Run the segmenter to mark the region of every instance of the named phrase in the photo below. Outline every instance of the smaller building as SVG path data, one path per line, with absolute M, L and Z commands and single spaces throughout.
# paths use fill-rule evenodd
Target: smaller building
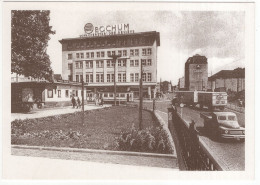
M 233 70 L 222 70 L 208 78 L 208 89 L 210 89 L 213 91 L 215 91 L 219 89 L 224 89 L 227 91 L 235 92 L 239 92 L 245 90 L 245 68 L 237 68 Z
M 181 90 L 185 88 L 185 81 L 184 77 L 180 78 L 179 77 L 178 88 L 180 90 Z

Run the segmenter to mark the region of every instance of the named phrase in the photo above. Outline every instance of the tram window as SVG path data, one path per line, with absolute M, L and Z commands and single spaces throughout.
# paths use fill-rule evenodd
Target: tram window
M 116 94 L 116 97 L 119 97 L 119 94 Z
M 108 94 L 106 93 L 104 93 L 104 97 L 108 97 Z
M 113 93 L 111 93 L 110 92 L 109 97 L 113 97 Z
M 125 94 L 120 94 L 120 97 L 124 98 L 125 96 Z

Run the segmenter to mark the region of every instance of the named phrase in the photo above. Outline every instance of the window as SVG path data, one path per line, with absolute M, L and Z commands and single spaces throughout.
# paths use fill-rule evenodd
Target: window
M 61 98 L 61 90 L 58 90 L 58 98 Z
M 72 68 L 72 64 L 70 62 L 68 65 L 68 70 L 71 70 Z
M 122 60 L 118 60 L 118 66 L 121 66 L 122 64 Z
M 96 67 L 98 68 L 102 68 L 103 66 L 103 60 L 99 60 L 101 61 L 96 61 Z
M 90 81 L 88 82 L 93 82 L 93 74 L 88 75 L 90 76 Z
M 228 120 L 233 121 L 237 121 L 235 116 L 228 116 Z
M 152 54 L 152 50 L 153 49 L 149 48 L 147 50 L 147 55 L 151 55 Z
M 89 74 L 86 74 L 86 82 L 89 83 Z
M 80 53 L 81 58 L 84 58 L 84 53 Z
M 132 48 L 130 51 L 130 56 L 134 56 L 134 50 Z
M 79 63 L 77 61 L 76 64 L 75 68 L 78 69 L 79 67 Z
M 118 82 L 121 82 L 122 80 L 122 74 L 120 72 L 118 75 Z
M 72 59 L 72 54 L 68 54 L 68 58 L 69 60 Z
M 103 50 L 101 53 L 101 57 L 105 57 L 105 54 Z
M 123 73 L 123 82 L 126 82 L 126 75 L 127 74 Z
M 131 73 L 130 76 L 130 81 L 133 82 L 134 82 L 134 73 Z
M 147 65 L 150 66 L 152 65 L 151 59 L 148 59 L 147 61 Z
M 80 82 L 84 81 L 83 80 L 83 75 L 80 75 Z
M 86 58 L 90 58 L 90 53 L 88 51 L 86 54 Z
M 126 61 L 125 58 L 122 62 L 122 66 L 126 67 Z
M 100 82 L 100 75 L 98 74 L 96 74 L 96 82 Z
M 133 67 L 134 65 L 134 60 L 130 60 L 130 66 Z
M 115 51 L 112 51 L 112 55 L 115 55 Z
M 218 116 L 218 120 L 226 120 L 226 116 Z
M 142 80 L 145 81 L 146 81 L 146 74 L 144 72 L 142 75 Z
M 120 55 L 122 55 L 122 51 L 119 50 L 118 53 L 118 55 L 122 56 Z
M 69 90 L 65 90 L 65 97 L 68 98 L 69 96 Z
M 93 61 L 86 61 L 86 68 L 93 68 Z
M 107 51 L 107 55 L 108 57 L 111 56 L 111 51 Z
M 78 53 L 76 53 L 76 58 L 80 58 L 80 54 Z
M 146 64 L 146 59 L 142 59 L 141 61 L 143 66 L 147 65 Z
M 111 81 L 112 82 L 114 82 L 114 78 L 115 80 L 114 75 L 115 74 L 110 75 L 112 76 Z
M 123 56 L 127 56 L 127 50 L 123 50 Z
M 104 82 L 104 75 L 102 73 L 100 76 L 100 82 Z
M 79 67 L 80 69 L 83 68 L 83 62 L 81 62 L 83 61 L 79 62 Z
M 110 77 L 111 79 L 111 75 L 109 74 L 107 74 L 107 82 L 110 82 L 111 81 Z
M 139 56 L 139 49 L 135 49 L 135 56 Z
M 146 49 L 142 49 L 142 54 L 143 56 L 146 55 Z
M 152 81 L 152 74 L 151 73 L 147 73 L 147 81 L 150 82 Z
M 135 66 L 139 66 L 139 60 L 135 60 Z
M 76 82 L 79 82 L 79 75 L 76 75 Z
M 94 52 L 91 52 L 91 58 L 94 58 Z
M 53 98 L 53 90 L 52 89 L 48 89 L 48 98 Z
M 100 58 L 100 52 L 97 52 L 97 58 Z
M 68 75 L 68 80 L 71 81 L 72 81 L 72 76 L 70 75 Z
M 138 82 L 139 80 L 139 73 L 135 73 L 135 82 Z

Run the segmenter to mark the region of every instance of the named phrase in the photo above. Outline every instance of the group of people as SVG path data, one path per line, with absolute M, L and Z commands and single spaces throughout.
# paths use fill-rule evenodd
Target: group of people
M 75 108 L 81 108 L 81 101 L 78 96 L 73 95 L 71 100 L 72 104 L 72 107 Z M 94 101 L 96 106 L 97 105 L 103 106 L 104 102 L 104 100 L 102 96 L 101 98 L 98 96 L 94 96 Z
M 72 104 L 73 108 L 81 108 L 81 102 L 79 98 L 80 97 L 75 97 L 73 94 L 72 98 L 71 102 L 72 100 Z

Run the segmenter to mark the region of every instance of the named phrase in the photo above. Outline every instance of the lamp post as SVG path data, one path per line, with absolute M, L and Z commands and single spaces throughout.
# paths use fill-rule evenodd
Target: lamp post
M 116 60 L 122 56 L 120 55 L 112 54 L 114 55 L 109 55 L 109 58 L 110 56 L 113 60 L 114 68 L 114 105 L 116 105 Z
M 139 106 L 139 130 L 142 130 L 142 117 L 143 101 L 143 65 L 141 60 L 141 64 L 140 75 L 141 75 L 140 79 L 140 83 L 139 98 L 140 99 Z

